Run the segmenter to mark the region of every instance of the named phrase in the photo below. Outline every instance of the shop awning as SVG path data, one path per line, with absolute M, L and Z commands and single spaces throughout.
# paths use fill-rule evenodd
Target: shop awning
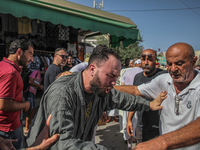
M 49 21 L 56 25 L 58 24 L 62 24 L 65 26 L 71 26 L 76 29 L 80 28 L 84 30 L 90 30 L 94 32 L 99 31 L 103 34 L 108 33 L 115 36 L 120 37 L 122 36 L 127 39 L 131 39 L 135 41 L 140 40 L 140 35 L 136 25 L 132 22 L 129 18 L 118 15 L 100 10 L 85 6 L 67 1 L 63 0 L 0 0 L 0 13 L 7 14 L 11 14 L 16 17 L 21 17 L 25 16 L 31 19 L 39 19 L 43 21 Z

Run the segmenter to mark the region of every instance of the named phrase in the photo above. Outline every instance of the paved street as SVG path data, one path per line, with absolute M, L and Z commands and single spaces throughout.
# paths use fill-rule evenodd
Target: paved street
M 119 132 L 120 128 L 119 127 L 119 121 L 115 122 L 111 122 L 113 121 L 110 122 L 105 125 L 102 125 L 97 127 L 97 130 L 95 138 L 95 143 L 98 144 L 105 146 L 108 150 L 128 150 L 127 145 L 124 141 L 123 136 L 123 134 Z M 133 148 L 135 145 L 135 143 L 133 143 Z

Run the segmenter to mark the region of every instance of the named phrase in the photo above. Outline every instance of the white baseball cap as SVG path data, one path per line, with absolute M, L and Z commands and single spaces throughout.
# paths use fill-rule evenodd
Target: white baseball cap
M 141 60 L 139 59 L 135 61 L 134 64 L 141 64 Z

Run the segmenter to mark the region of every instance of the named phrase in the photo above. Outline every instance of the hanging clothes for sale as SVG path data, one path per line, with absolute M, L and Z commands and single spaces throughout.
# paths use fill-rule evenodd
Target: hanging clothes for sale
M 64 26 L 60 24 L 61 25 L 58 25 L 59 32 L 58 36 L 58 40 L 70 41 L 69 40 L 69 28 Z
M 78 40 L 78 29 L 74 29 L 73 27 L 69 27 L 70 29 L 70 41 L 73 42 L 77 42 Z
M 0 16 L 1 20 L 0 18 L 1 22 L 1 29 L 0 31 L 13 32 L 17 32 L 18 30 L 18 22 L 17 18 L 16 18 L 13 16 L 9 14 L 1 14 L 0 12 Z
M 53 38 L 57 37 L 57 27 L 50 22 L 49 21 L 46 25 L 46 37 L 55 37 Z
M 32 33 L 31 26 L 31 19 L 30 19 L 26 17 L 20 17 L 22 18 L 18 18 L 18 34 L 31 34 Z
M 68 50 L 68 53 L 73 55 L 76 54 L 76 44 L 72 44 L 68 43 L 67 46 L 68 44 L 67 52 Z
M 32 34 L 33 36 L 38 35 L 42 37 L 46 36 L 46 34 L 45 23 L 37 19 L 33 19 L 35 20 L 32 20 L 31 24 L 32 30 Z

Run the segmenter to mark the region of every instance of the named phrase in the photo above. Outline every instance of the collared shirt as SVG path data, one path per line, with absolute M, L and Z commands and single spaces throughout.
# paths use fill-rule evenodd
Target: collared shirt
M 105 111 L 111 110 L 115 108 L 130 111 L 140 110 L 142 109 L 149 110 L 150 103 L 141 97 L 137 96 L 133 96 L 130 94 L 123 93 L 118 91 L 114 89 L 111 90 L 106 97 L 99 97 L 94 94 L 94 96 L 90 101 L 92 102 L 88 108 L 87 106 L 86 97 L 84 93 L 82 76 L 82 72 L 78 73 L 74 73 L 70 75 L 60 77 L 54 82 L 49 86 L 43 95 L 37 115 L 34 123 L 32 124 L 34 125 L 30 130 L 30 136 L 27 140 L 28 146 L 32 145 L 38 135 L 41 131 L 43 127 L 48 116 L 51 114 L 50 137 L 56 133 L 60 133 L 60 138 L 56 143 L 52 145 L 51 149 L 63 149 L 61 150 L 74 149 L 89 150 L 94 149 L 105 150 L 104 146 L 96 145 L 91 141 L 93 136 L 94 128 L 97 124 L 103 113 Z
M 22 70 L 20 67 L 13 62 L 7 59 L 8 58 L 3 58 L 3 59 L 0 63 L 0 98 L 3 99 L 12 99 L 15 101 L 20 102 L 22 101 L 22 97 L 23 83 L 20 73 Z M 10 112 L 0 111 L 0 130 L 5 132 L 12 131 L 18 128 L 21 124 L 19 118 L 21 111 L 12 111 Z
M 164 100 L 162 104 L 163 108 L 160 112 L 160 133 L 163 134 L 171 132 L 181 128 L 182 127 L 195 120 L 196 120 L 196 118 L 200 116 L 200 82 L 199 84 L 200 78 L 200 74 L 198 71 L 198 73 L 188 86 L 177 95 L 175 91 L 175 89 L 172 78 L 171 77 L 168 73 L 159 76 L 154 79 L 149 83 L 138 86 L 139 91 L 145 96 L 149 97 L 156 98 L 160 92 L 164 91 L 166 90 L 168 94 L 167 93 L 167 98 Z M 198 150 L 200 149 L 200 145 L 199 143 L 194 145 L 178 149 L 181 150 Z M 178 110 L 178 114 L 177 115 L 176 97 L 178 98 L 179 102 Z

